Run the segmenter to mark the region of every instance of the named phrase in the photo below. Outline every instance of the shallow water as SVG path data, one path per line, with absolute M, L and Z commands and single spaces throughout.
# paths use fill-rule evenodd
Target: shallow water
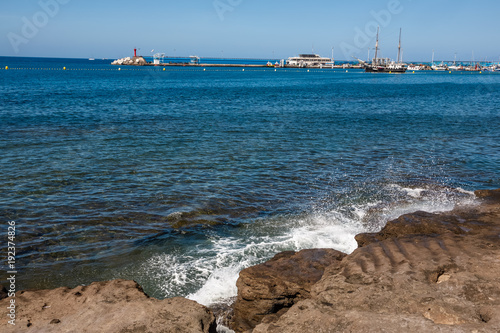
M 354 70 L 314 70 L 234 69 L 146 68 L 116 67 L 102 61 L 51 59 L 0 58 L 0 169 L 0 213 L 5 231 L 8 219 L 17 221 L 18 289 L 72 286 L 113 278 L 134 279 L 144 286 L 147 293 L 158 298 L 186 295 L 207 305 L 236 295 L 235 282 L 240 269 L 264 261 L 280 251 L 329 246 L 347 253 L 355 249 L 354 234 L 378 230 L 389 220 L 412 210 L 443 211 L 475 201 L 471 190 L 500 187 L 498 167 L 500 160 L 500 74 L 459 73 L 369 74 Z

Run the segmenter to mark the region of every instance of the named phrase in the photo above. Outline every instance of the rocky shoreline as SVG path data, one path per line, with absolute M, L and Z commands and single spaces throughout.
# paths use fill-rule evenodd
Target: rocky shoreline
M 216 309 L 212 310 L 184 298 L 158 300 L 148 297 L 136 282 L 121 280 L 97 282 L 85 287 L 16 292 L 16 326 L 9 325 L 7 315 L 1 317 L 0 332 L 216 332 L 216 319 L 214 313 L 230 313 L 225 320 L 236 332 L 273 333 L 291 332 L 500 332 L 500 190 L 475 191 L 480 203 L 472 207 L 458 207 L 450 212 L 434 214 L 420 212 L 404 215 L 388 223 L 379 233 L 356 235 L 359 247 L 349 255 L 330 249 L 320 249 L 280 253 L 268 262 L 242 270 L 237 283 L 238 295 L 231 311 Z M 5 296 L 0 302 L 0 308 L 7 309 L 11 298 Z

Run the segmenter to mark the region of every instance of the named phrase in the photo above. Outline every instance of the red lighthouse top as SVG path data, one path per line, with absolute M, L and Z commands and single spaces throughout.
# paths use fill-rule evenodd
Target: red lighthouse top
M 134 49 L 134 57 L 137 57 L 136 53 L 137 49 L 135 47 Z

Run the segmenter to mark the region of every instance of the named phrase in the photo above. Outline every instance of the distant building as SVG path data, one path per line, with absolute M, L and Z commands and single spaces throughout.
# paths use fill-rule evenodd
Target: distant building
M 333 60 L 329 58 L 324 58 L 319 55 L 315 54 L 301 54 L 297 57 L 290 57 L 286 62 L 286 66 L 301 67 L 319 67 L 333 64 Z

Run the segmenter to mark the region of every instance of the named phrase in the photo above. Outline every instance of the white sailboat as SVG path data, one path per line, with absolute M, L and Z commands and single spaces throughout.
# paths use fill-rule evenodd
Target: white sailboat
M 446 65 L 444 65 L 443 61 L 441 64 L 437 65 L 434 63 L 434 51 L 433 49 L 432 58 L 432 64 L 431 66 L 432 70 L 439 71 L 446 71 L 447 69 Z
M 455 56 L 453 65 L 449 66 L 448 67 L 449 70 L 454 71 L 458 71 L 463 69 L 462 66 L 458 66 L 456 63 L 456 54 L 455 52 Z

